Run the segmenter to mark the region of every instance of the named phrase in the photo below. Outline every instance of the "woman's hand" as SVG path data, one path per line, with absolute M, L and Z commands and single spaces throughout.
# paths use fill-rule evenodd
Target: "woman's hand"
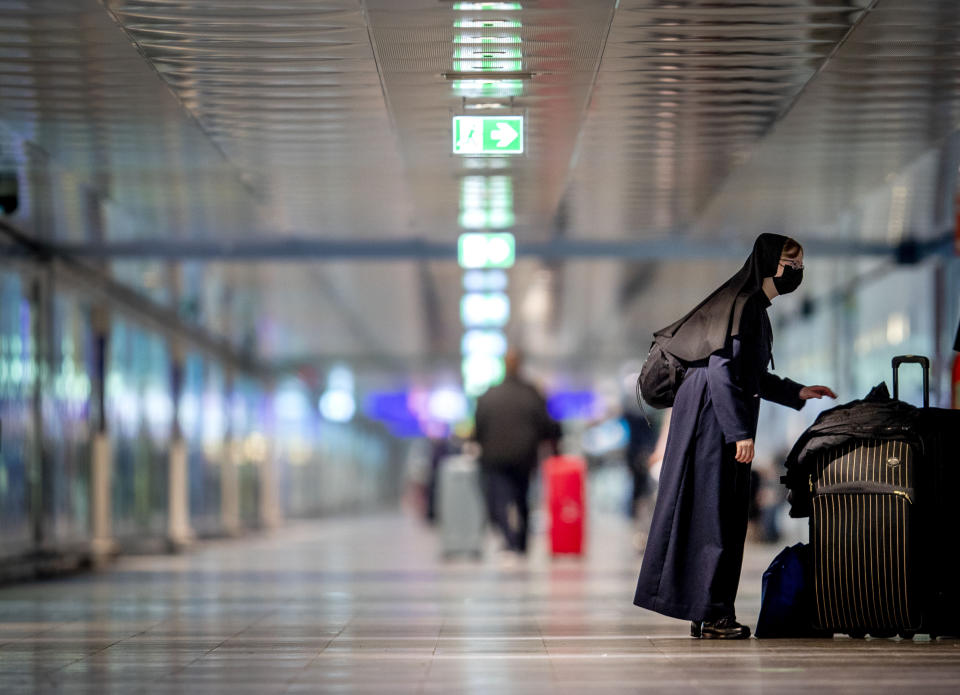
M 736 453 L 735 457 L 736 461 L 743 463 L 751 463 L 754 457 L 754 439 L 748 439 L 736 442 Z
M 819 399 L 826 395 L 836 400 L 837 397 L 833 390 L 828 387 L 819 385 L 807 386 L 802 388 L 799 393 L 799 397 L 804 401 L 816 398 Z

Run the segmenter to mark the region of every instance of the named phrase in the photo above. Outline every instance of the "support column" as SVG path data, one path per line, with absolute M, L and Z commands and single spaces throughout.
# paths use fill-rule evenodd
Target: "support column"
M 231 416 L 231 410 L 230 406 L 234 384 L 232 369 L 227 369 L 226 376 L 225 401 L 226 421 L 225 436 L 221 466 L 221 523 L 224 533 L 231 536 L 239 535 L 241 531 L 239 489 L 240 444 L 236 439 Z
M 279 527 L 283 522 L 278 486 L 276 478 L 276 450 L 273 423 L 263 422 L 259 423 L 262 432 L 269 432 L 270 436 L 264 435 L 262 456 L 259 461 L 258 470 L 260 481 L 259 518 L 262 528 L 269 530 Z M 268 387 L 272 393 L 274 386 L 272 381 Z
M 94 332 L 94 367 L 92 383 L 93 416 L 92 426 L 93 436 L 91 445 L 91 546 L 94 566 L 101 565 L 116 553 L 116 544 L 113 536 L 112 517 L 112 477 L 113 467 L 112 448 L 108 432 L 105 408 L 105 391 L 107 355 L 110 330 L 110 318 L 108 310 L 103 305 L 94 307 L 91 313 L 91 321 Z
M 179 420 L 183 382 L 185 355 L 181 341 L 174 337 L 171 341 L 171 392 L 173 404 L 173 418 L 168 470 L 168 515 L 167 538 L 172 550 L 177 551 L 184 549 L 194 541 L 195 537 L 189 518 L 189 484 L 187 446 L 181 429 Z

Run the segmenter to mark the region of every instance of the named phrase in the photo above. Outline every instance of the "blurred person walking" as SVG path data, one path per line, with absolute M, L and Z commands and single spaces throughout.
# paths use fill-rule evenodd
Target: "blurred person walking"
M 491 388 L 478 399 L 475 417 L 475 437 L 481 448 L 480 459 L 483 482 L 490 518 L 503 535 L 507 550 L 520 554 L 526 554 L 529 518 L 528 495 L 531 475 L 537 464 L 539 446 L 542 441 L 552 441 L 555 450 L 561 427 L 548 414 L 544 398 L 534 386 L 521 378 L 522 354 L 517 348 L 510 348 L 505 357 L 505 378 L 502 383 Z
M 750 628 L 737 622 L 734 605 L 741 571 L 750 500 L 750 472 L 761 398 L 800 410 L 808 398 L 837 397 L 828 386 L 805 386 L 769 373 L 766 366 L 772 362 L 772 330 L 767 310 L 776 296 L 794 291 L 802 283 L 803 249 L 795 240 L 780 235 L 761 234 L 742 269 L 682 319 L 656 334 L 668 338 L 663 348 L 689 365 L 675 398 L 650 534 L 641 569 L 634 604 L 665 615 L 691 621 L 691 636 L 704 638 L 739 639 L 750 637 Z

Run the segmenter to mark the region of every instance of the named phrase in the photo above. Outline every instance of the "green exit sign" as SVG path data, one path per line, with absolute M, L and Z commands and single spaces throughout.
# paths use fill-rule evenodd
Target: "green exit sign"
M 509 233 L 466 233 L 460 235 L 458 242 L 458 259 L 460 266 L 467 269 L 486 268 L 509 268 L 514 265 L 516 257 L 516 246 L 515 237 Z
M 453 153 L 459 155 L 478 155 L 519 154 L 524 152 L 524 117 L 519 115 L 511 116 L 453 116 Z

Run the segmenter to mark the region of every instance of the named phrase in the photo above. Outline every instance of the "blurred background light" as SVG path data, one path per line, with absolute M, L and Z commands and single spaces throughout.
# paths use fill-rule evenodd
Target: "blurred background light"
M 464 273 L 463 280 L 463 285 L 464 289 L 470 292 L 498 292 L 506 290 L 508 282 L 507 274 L 503 271 L 499 270 L 469 270 Z
M 550 395 L 547 400 L 548 411 L 553 418 L 560 421 L 575 419 L 595 419 L 603 414 L 603 401 L 592 391 L 560 391 Z
M 461 342 L 461 350 L 464 355 L 478 354 L 501 356 L 507 352 L 507 339 L 501 331 L 491 330 L 472 329 L 465 333 Z
M 353 393 L 345 390 L 335 389 L 329 389 L 323 393 L 319 401 L 319 407 L 322 417 L 327 420 L 333 422 L 342 423 L 349 422 L 354 416 L 356 409 L 355 399 Z
M 327 377 L 327 388 L 333 390 L 337 390 L 353 392 L 355 388 L 355 380 L 353 372 L 347 365 L 341 364 L 335 364 L 330 370 Z
M 468 327 L 502 327 L 508 322 L 510 314 L 510 302 L 506 294 L 498 292 L 496 293 L 468 293 L 461 298 L 461 318 L 464 325 Z
M 581 444 L 585 453 L 591 456 L 602 456 L 625 446 L 628 442 L 629 434 L 625 423 L 620 419 L 609 419 L 585 430 L 582 436 Z
M 464 357 L 462 361 L 462 374 L 464 385 L 464 392 L 469 396 L 479 396 L 491 386 L 500 383 L 505 375 L 504 358 L 490 355 L 475 354 Z
M 275 410 L 277 418 L 282 421 L 291 422 L 298 422 L 306 419 L 310 409 L 309 401 L 305 389 L 299 381 L 288 381 L 279 389 L 275 399 Z
M 521 21 L 514 19 L 493 18 L 487 19 L 482 19 L 467 18 L 456 20 L 454 24 L 456 28 L 498 29 L 505 28 L 518 28 L 522 26 Z
M 521 36 L 514 34 L 502 34 L 498 35 L 480 34 L 459 34 L 454 39 L 454 44 L 517 44 L 522 43 Z
M 497 11 L 518 10 L 522 9 L 521 3 L 517 2 L 455 2 L 453 9 L 463 11 L 484 11 L 488 10 Z
M 467 403 L 463 393 L 460 389 L 451 387 L 441 387 L 431 393 L 428 402 L 428 413 L 434 420 L 445 423 L 455 423 L 465 418 L 467 413 Z
M 512 233 L 466 233 L 460 235 L 458 243 L 458 259 L 462 268 L 508 268 L 514 266 L 516 241 Z

